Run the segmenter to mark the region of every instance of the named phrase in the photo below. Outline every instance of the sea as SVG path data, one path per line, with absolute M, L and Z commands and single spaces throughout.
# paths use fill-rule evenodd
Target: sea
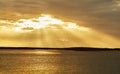
M 120 51 L 84 51 L 66 50 L 54 50 L 38 49 L 32 50 L 26 49 L 28 50 L 22 49 L 23 50 L 17 49 L 13 49 L 15 50 L 9 49 L 0 49 L 0 74 L 120 74 Z

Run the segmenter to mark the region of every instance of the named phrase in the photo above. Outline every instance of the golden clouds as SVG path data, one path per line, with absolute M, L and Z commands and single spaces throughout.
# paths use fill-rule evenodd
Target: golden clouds
M 72 22 L 67 22 L 64 20 L 53 17 L 55 16 L 44 14 L 43 16 L 43 14 L 37 18 L 21 19 L 20 19 L 16 21 L 0 20 L 0 25 L 1 23 L 0 30 L 0 42 L 1 46 L 15 46 L 38 47 L 113 47 L 115 48 L 120 47 L 120 40 L 115 38 L 110 35 L 100 32 L 94 29 L 88 27 L 84 27 L 84 26 L 78 23 L 79 24 Z
M 63 28 L 64 27 L 69 28 L 73 28 L 77 27 L 76 23 L 70 22 L 65 22 L 59 19 L 55 18 L 50 15 L 44 14 L 41 15 L 41 16 L 37 18 L 25 19 L 19 19 L 18 21 L 14 22 L 2 20 L 0 20 L 1 25 L 2 24 L 6 24 L 2 26 L 1 27 L 5 29 L 10 28 L 8 25 L 12 25 L 11 26 L 13 25 L 12 29 L 17 32 L 20 32 L 18 31 L 23 32 L 29 32 L 35 29 L 46 28 L 55 28 L 59 27 Z

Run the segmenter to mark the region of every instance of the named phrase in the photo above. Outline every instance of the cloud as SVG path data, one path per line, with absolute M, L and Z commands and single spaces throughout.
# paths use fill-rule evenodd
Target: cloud
M 0 19 L 3 20 L 10 20 L 15 21 L 19 19 L 27 19 L 39 16 L 42 13 L 46 13 L 62 17 L 62 18 L 70 20 L 74 20 L 74 21 L 78 22 L 78 26 L 79 25 L 79 21 L 81 21 L 85 23 L 85 26 L 93 28 L 100 31 L 101 32 L 114 36 L 120 39 L 120 30 L 119 32 L 120 26 L 120 16 L 120 8 L 119 4 L 120 4 L 119 0 L 0 0 Z M 6 25 L 7 26 L 12 26 L 9 24 L 0 24 L 2 26 Z M 23 38 L 26 37 L 25 33 L 23 37 Z M 42 32 L 41 34 L 43 34 Z
M 23 13 L 32 13 L 32 11 L 35 12 L 39 11 L 37 10 L 41 11 L 46 9 L 46 1 L 36 0 L 38 1 L 30 0 L 3 0 L 5 1 L 1 0 L 0 1 L 0 7 L 2 10 L 11 11 Z

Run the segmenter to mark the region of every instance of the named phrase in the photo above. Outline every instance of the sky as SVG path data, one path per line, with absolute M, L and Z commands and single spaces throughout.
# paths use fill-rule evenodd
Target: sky
M 50 47 L 82 47 L 80 46 L 87 47 L 120 47 L 120 0 L 0 0 L 0 46 L 21 46 Z M 32 26 L 32 31 L 27 28 L 25 31 L 22 26 L 22 29 L 24 32 L 13 31 L 16 30 L 18 26 L 20 29 L 20 25 L 26 25 L 25 22 L 27 20 L 37 19 L 43 15 L 41 14 L 48 14 L 53 16 L 48 17 L 53 19 L 52 17 L 56 18 L 58 20 L 62 20 L 63 24 L 62 26 L 60 25 L 55 28 L 56 29 L 50 28 L 55 26 L 57 25 L 53 25 L 49 28 L 43 27 L 45 28 L 34 29 L 35 27 L 33 26 L 34 22 L 31 22 Z M 66 28 L 65 24 L 69 24 L 67 25 L 68 27 L 70 23 L 75 23 L 75 27 L 70 28 Z M 21 21 L 25 23 L 20 24 L 21 20 L 22 18 L 23 20 Z M 26 30 L 29 31 L 31 32 L 26 32 Z M 37 24 L 40 25 L 42 24 Z M 61 27 L 63 28 L 58 28 Z

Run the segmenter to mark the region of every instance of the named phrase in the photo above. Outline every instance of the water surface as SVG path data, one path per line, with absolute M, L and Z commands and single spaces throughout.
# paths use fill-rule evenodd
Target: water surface
M 81 51 L 63 50 L 0 50 L 0 74 L 120 74 L 120 51 Z

